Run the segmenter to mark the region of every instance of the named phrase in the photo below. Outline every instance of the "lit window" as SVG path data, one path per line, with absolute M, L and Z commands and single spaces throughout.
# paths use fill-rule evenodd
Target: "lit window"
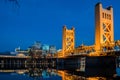
M 109 15 L 107 13 L 107 19 L 109 19 Z
M 102 15 L 104 19 L 104 12 Z
M 111 15 L 109 15 L 109 19 L 111 20 Z
M 105 20 L 106 18 L 106 12 L 105 14 Z

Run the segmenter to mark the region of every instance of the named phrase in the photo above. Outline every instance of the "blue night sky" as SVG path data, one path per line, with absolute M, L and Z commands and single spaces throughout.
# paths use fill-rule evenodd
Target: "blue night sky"
M 95 4 L 99 2 L 100 1 L 103 5 L 104 8 L 109 6 L 112 5 L 114 10 L 114 30 L 115 40 L 116 40 L 120 39 L 120 32 L 119 34 L 120 28 L 120 0 L 22 0 L 18 0 L 20 6 L 17 5 L 13 2 L 15 1 L 8 2 L 11 0 L 0 0 L 0 52 L 5 51 L 14 51 L 14 47 L 15 48 L 20 46 L 22 49 L 25 49 L 34 43 L 34 41 L 41 41 L 42 44 L 56 45 L 57 49 L 61 48 L 62 44 L 62 29 L 63 25 L 65 25 L 69 28 L 71 28 L 73 25 L 75 28 L 75 32 L 76 46 L 79 46 L 82 42 L 87 45 L 91 45 L 94 44 L 95 22 L 95 13 L 94 15 Z

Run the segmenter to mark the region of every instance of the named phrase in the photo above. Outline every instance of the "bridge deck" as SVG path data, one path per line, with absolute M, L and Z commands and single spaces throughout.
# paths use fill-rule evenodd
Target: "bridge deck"
M 0 55 L 0 58 L 30 58 L 30 56 L 16 56 L 4 55 Z

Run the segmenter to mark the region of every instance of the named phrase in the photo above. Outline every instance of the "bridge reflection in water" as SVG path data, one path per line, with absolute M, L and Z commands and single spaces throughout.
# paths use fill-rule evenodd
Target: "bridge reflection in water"
M 114 71 L 113 69 L 109 70 L 110 67 L 108 67 L 108 72 L 105 68 L 97 67 L 98 68 L 94 67 L 84 68 L 85 66 L 84 67 L 84 62 L 83 63 L 82 61 L 82 65 L 75 69 L 75 66 L 73 65 L 68 65 L 67 63 L 67 66 L 60 64 L 58 67 L 57 65 L 55 66 L 48 65 L 42 64 L 44 65 L 38 64 L 39 65 L 33 64 L 26 64 L 28 65 L 24 64 L 4 64 L 4 67 L 3 64 L 0 64 L 0 74 L 5 75 L 11 77 L 14 73 L 14 78 L 16 73 L 17 77 L 19 73 L 20 76 L 21 74 L 21 80 L 23 79 L 24 80 L 42 80 L 40 79 L 45 80 L 56 80 L 54 79 L 61 80 L 107 80 L 105 79 L 109 80 L 118 79 L 120 78 L 116 77 L 116 74 L 110 74 L 115 72 Z M 2 74 L 4 73 L 10 73 L 8 74 Z M 23 78 L 26 76 L 27 76 L 27 78 Z M 1 79 L 5 80 L 3 79 L 7 77 L 5 77 Z M 83 61 L 84 61 L 84 57 L 83 59 L 82 57 Z

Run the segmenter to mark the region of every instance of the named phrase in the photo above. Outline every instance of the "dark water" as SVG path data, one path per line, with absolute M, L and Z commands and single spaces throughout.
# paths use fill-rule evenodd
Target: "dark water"
M 108 72 L 105 72 L 104 68 L 90 68 L 86 70 L 88 71 L 78 70 L 71 70 L 66 68 L 65 70 L 64 67 L 62 65 L 60 66 L 51 67 L 47 65 L 41 66 L 42 65 L 37 65 L 37 66 L 33 64 L 27 66 L 22 64 L 3 64 L 5 65 L 1 64 L 0 65 L 0 80 L 120 80 L 119 75 L 120 77 L 120 68 L 116 68 L 116 72 L 115 74 L 109 74 L 110 72 L 112 73 L 113 70 L 110 70 L 108 74 Z

